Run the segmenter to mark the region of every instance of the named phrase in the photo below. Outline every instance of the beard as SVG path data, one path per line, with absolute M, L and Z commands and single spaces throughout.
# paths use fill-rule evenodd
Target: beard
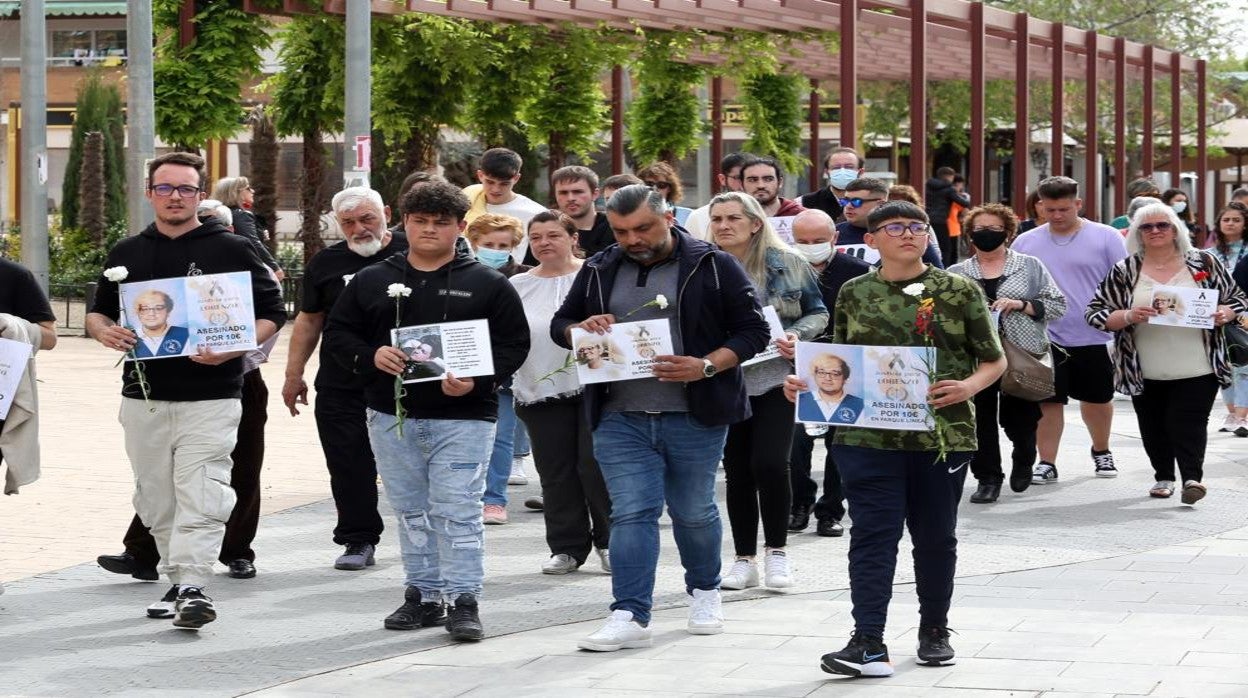
M 348 240 L 348 248 L 354 253 L 362 257 L 371 257 L 380 252 L 383 247 L 382 240 L 375 238 L 370 238 L 369 241 L 358 243 L 352 240 Z

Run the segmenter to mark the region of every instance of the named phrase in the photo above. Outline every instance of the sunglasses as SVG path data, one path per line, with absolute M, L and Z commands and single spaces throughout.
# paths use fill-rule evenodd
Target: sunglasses
M 672 185 L 668 182 L 662 181 L 645 181 L 644 184 L 648 187 L 655 189 L 659 189 L 666 190 L 670 189 Z
M 882 201 L 885 199 L 881 198 L 868 198 L 854 197 L 852 198 L 844 198 L 838 199 L 838 202 L 843 208 L 848 207 L 859 208 L 863 207 L 866 203 Z
M 1159 232 L 1167 232 L 1172 230 L 1173 228 L 1172 224 L 1168 222 L 1158 222 L 1156 223 L 1143 223 L 1138 226 L 1138 231 L 1142 233 L 1147 233 L 1155 230 Z

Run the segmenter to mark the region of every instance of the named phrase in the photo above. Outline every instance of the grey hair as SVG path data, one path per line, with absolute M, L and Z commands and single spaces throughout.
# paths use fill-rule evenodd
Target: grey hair
M 619 215 L 629 215 L 637 211 L 642 205 L 647 205 L 652 212 L 658 215 L 663 215 L 669 211 L 668 205 L 662 194 L 642 184 L 624 186 L 615 191 L 606 203 L 605 211 Z
M 228 227 L 233 225 L 233 215 L 229 207 L 225 206 L 222 202 L 214 199 L 206 199 L 199 202 L 197 209 L 197 216 L 202 219 L 210 215 L 215 216 L 220 220 Z
M 1163 203 L 1159 198 L 1148 196 L 1140 196 L 1132 199 L 1126 211 L 1126 215 L 1129 221 L 1133 219 L 1136 212 L 1141 208 L 1147 205 L 1154 204 L 1159 204 Z
M 344 189 L 334 195 L 331 204 L 332 209 L 335 214 L 353 210 L 365 203 L 370 203 L 375 207 L 379 216 L 385 214 L 385 206 L 384 201 L 380 193 L 367 187 L 357 186 Z
M 1141 254 L 1143 248 L 1141 236 L 1138 229 L 1140 222 L 1148 218 L 1159 217 L 1166 219 L 1171 225 L 1175 233 L 1175 248 L 1181 255 L 1185 255 L 1193 249 L 1188 234 L 1186 225 L 1168 204 L 1158 202 L 1144 205 L 1138 209 L 1131 221 L 1126 242 L 1128 252 L 1132 254 Z

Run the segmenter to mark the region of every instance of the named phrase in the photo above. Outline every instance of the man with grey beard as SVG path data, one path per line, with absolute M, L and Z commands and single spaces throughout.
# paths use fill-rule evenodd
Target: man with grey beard
M 365 420 L 364 381 L 322 350 L 314 386 L 317 392 L 314 413 L 331 480 L 331 489 L 338 515 L 333 541 L 346 549 L 333 565 L 340 570 L 360 570 L 374 564 L 374 552 L 384 526 L 378 511 L 377 475 Z M 305 366 L 318 344 L 330 310 L 357 271 L 397 254 L 407 253 L 406 234 L 385 228 L 390 212 L 379 193 L 366 187 L 346 188 L 333 197 L 332 208 L 345 239 L 320 251 L 309 261 L 303 278 L 301 309 L 294 323 L 282 397 L 292 416 L 299 415 L 298 404 L 308 405 L 308 387 L 303 377 Z

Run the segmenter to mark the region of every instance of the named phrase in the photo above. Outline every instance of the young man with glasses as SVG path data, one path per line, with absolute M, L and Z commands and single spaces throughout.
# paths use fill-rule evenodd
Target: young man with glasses
M 756 199 L 768 217 L 780 217 L 795 216 L 805 209 L 799 202 L 781 197 L 779 193 L 784 181 L 784 172 L 778 161 L 769 157 L 759 157 L 744 163 L 741 168 L 742 189 Z
M 1080 413 L 1092 440 L 1091 453 L 1096 477 L 1115 478 L 1117 471 L 1109 445 L 1113 414 L 1113 368 L 1107 345 L 1113 335 L 1090 326 L 1079 312 L 1071 312 L 1048 323 L 1048 333 L 1054 345 L 1054 372 L 1056 395 L 1041 402 L 1042 415 L 1037 430 L 1039 461 L 1033 472 L 1033 484 L 1051 484 L 1058 480 L 1056 461 L 1065 422 L 1064 407 L 1072 398 L 1080 402 Z M 1080 217 L 1079 183 L 1067 177 L 1055 176 L 1041 181 L 1037 188 L 1039 203 L 1046 211 L 1047 223 L 1016 237 L 1010 248 L 1041 260 L 1066 298 L 1068 309 L 1086 308 L 1101 282 L 1118 262 L 1127 256 L 1124 238 L 1115 228 Z
M 870 214 L 888 200 L 889 186 L 882 180 L 866 177 L 861 177 L 849 183 L 845 192 L 845 197 L 839 202 L 843 209 L 845 221 L 837 225 L 837 249 L 872 264 L 879 263 L 880 255 L 878 251 L 866 243 L 865 238 L 868 232 L 867 221 Z M 929 245 L 922 256 L 924 262 L 938 268 L 943 268 L 942 259 L 934 238 L 929 236 Z
M 162 564 L 159 569 L 173 584 L 164 597 L 147 608 L 149 618 L 174 618 L 174 626 L 195 630 L 217 618 L 213 603 L 203 592 L 221 548 L 225 524 L 235 505 L 235 492 L 230 488 L 231 460 L 241 416 L 244 351 L 218 353 L 200 346 L 194 355 L 143 362 L 144 386 L 132 377 L 138 372 L 134 360 L 126 361 L 123 370 L 121 421 L 136 483 L 135 505 L 142 522 L 150 526 Z M 170 153 L 154 159 L 148 167 L 148 200 L 155 210 L 155 222 L 140 233 L 119 241 L 110 251 L 104 268 L 125 267 L 127 282 L 233 272 L 250 273 L 257 343 L 262 344 L 276 333 L 287 318 L 277 283 L 246 238 L 232 234 L 215 216 L 201 223 L 196 214 L 199 201 L 203 198 L 204 159 L 189 153 Z M 141 351 L 144 340 L 131 329 L 136 320 L 147 326 L 146 318 L 122 317 L 118 282 L 101 276 L 95 303 L 85 321 L 89 334 L 107 348 L 120 352 Z M 167 313 L 165 300 L 158 301 L 140 299 L 147 316 Z
M 1001 377 L 1007 365 L 982 293 L 973 281 L 933 267 L 922 259 L 932 233 L 925 212 L 913 203 L 897 201 L 880 205 L 867 218 L 866 243 L 880 253 L 880 267 L 843 285 L 834 310 L 833 343 L 882 346 L 936 346 L 936 374 L 945 377 L 929 384 L 925 402 L 938 417 L 930 431 L 897 431 L 838 426 L 832 448 L 852 517 L 849 569 L 855 631 L 844 650 L 823 655 L 821 666 L 825 672 L 851 676 L 889 676 L 894 672 L 883 640 L 902 530 L 910 529 L 920 616 L 917 658 L 920 664 L 935 666 L 953 663 L 954 652 L 949 643 L 948 617 L 955 575 L 957 510 L 969 462 L 977 447 L 972 397 Z M 789 376 L 784 389 L 790 400 L 811 387 L 796 376 Z M 930 338 L 915 330 L 920 313 L 930 313 Z

